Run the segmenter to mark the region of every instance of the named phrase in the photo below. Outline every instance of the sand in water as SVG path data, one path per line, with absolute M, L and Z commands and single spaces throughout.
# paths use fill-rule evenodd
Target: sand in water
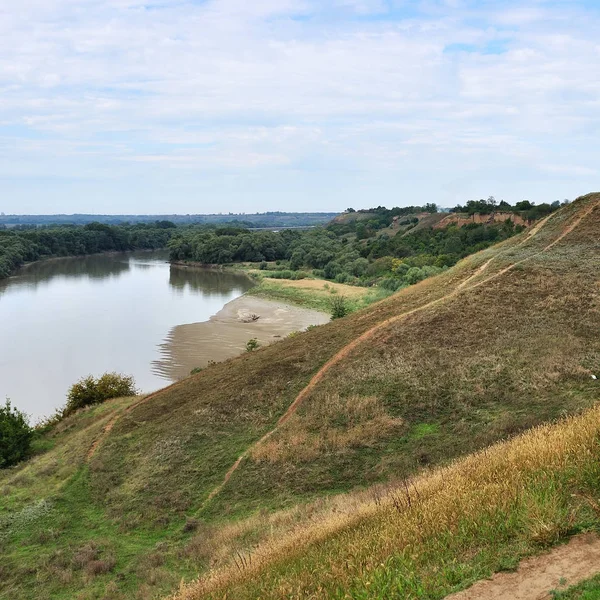
M 197 367 L 203 368 L 212 360 L 219 362 L 244 353 L 248 340 L 255 337 L 262 346 L 278 341 L 295 331 L 302 331 L 310 325 L 320 325 L 328 322 L 330 318 L 328 314 L 283 303 L 250 296 L 241 296 L 226 305 L 208 321 L 177 326 L 173 328 L 161 346 L 161 359 L 153 363 L 153 371 L 157 374 L 173 381 L 188 376 L 191 370 Z

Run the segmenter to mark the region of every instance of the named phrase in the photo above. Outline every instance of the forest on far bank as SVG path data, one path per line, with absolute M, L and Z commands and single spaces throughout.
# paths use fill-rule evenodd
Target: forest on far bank
M 310 230 L 252 231 L 232 226 L 214 229 L 176 231 L 168 244 L 171 260 L 223 265 L 246 262 L 256 263 L 270 277 L 282 279 L 323 278 L 337 282 L 370 287 L 376 285 L 392 291 L 416 283 L 453 265 L 464 257 L 521 232 L 524 228 L 508 219 L 501 223 L 453 225 L 443 228 L 423 227 L 417 228 L 423 215 L 437 213 L 436 204 L 389 209 L 380 207 L 359 211 L 349 209 L 325 227 Z M 527 211 L 535 209 L 535 218 L 549 214 L 558 208 L 561 204 L 535 206 L 528 203 Z M 494 199 L 478 201 L 487 207 L 496 206 Z M 507 204 L 511 212 L 524 213 Z M 392 224 L 399 229 L 391 232 Z

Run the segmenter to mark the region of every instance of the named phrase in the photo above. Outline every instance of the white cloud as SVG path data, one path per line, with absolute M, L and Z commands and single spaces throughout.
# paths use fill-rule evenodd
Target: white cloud
M 18 184 L 53 172 L 63 180 L 86 173 L 102 190 L 102 178 L 120 177 L 125 182 L 119 194 L 130 212 L 136 199 L 128 205 L 132 183 L 142 176 L 179 179 L 185 170 L 186 190 L 208 189 L 213 181 L 217 206 L 228 198 L 219 197 L 223 177 L 242 179 L 259 174 L 265 185 L 260 205 L 245 210 L 294 206 L 286 202 L 289 183 L 303 173 L 315 208 L 345 208 L 349 188 L 354 204 L 374 202 L 366 187 L 346 186 L 352 173 L 361 173 L 366 181 L 387 182 L 411 193 L 440 194 L 438 201 L 466 200 L 476 186 L 491 186 L 478 192 L 514 200 L 524 196 L 540 201 L 574 195 L 594 183 L 600 94 L 598 14 L 575 3 L 555 6 L 547 2 L 498 4 L 460 1 L 417 3 L 376 0 L 255 0 L 174 0 L 158 3 L 129 0 L 24 0 L 0 8 L 0 197 L 15 199 L 4 211 L 39 205 L 51 212 L 67 210 L 86 199 L 55 191 L 63 204 L 49 207 L 43 198 L 50 184 L 22 193 Z M 478 183 L 456 183 L 461 171 L 478 173 Z M 188 213 L 188 200 L 182 195 L 174 200 Z

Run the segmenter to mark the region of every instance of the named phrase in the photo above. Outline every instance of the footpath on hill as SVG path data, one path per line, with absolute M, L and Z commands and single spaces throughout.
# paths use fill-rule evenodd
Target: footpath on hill
M 583 534 L 572 538 L 568 544 L 557 547 L 548 553 L 523 560 L 515 572 L 496 573 L 491 579 L 478 582 L 466 590 L 448 596 L 445 600 L 542 600 L 551 599 L 553 590 L 565 589 L 593 576 L 600 572 L 600 538 L 595 534 Z

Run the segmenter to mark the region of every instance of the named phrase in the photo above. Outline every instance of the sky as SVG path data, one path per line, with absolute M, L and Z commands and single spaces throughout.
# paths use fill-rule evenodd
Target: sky
M 289 211 L 341 211 L 348 207 L 399 206 L 435 202 L 444 207 L 492 195 L 510 202 L 528 199 L 537 203 L 568 199 L 599 189 L 600 69 L 600 0 L 545 1 L 423 0 L 0 0 L 0 211 L 7 213 L 181 213 Z

